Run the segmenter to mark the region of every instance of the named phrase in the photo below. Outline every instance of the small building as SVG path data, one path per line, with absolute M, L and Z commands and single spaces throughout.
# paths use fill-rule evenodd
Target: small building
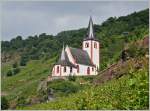
M 84 39 L 82 43 L 82 49 L 81 49 L 70 47 L 67 44 L 65 48 L 64 45 L 62 49 L 61 55 L 58 61 L 54 66 L 52 70 L 52 75 L 53 77 L 58 76 L 67 76 L 71 75 L 78 76 L 97 75 L 98 74 L 100 58 L 99 59 L 100 49 L 100 44 L 98 40 L 95 37 L 93 26 L 93 22 L 91 16 L 90 19 L 88 27 L 87 35 Z

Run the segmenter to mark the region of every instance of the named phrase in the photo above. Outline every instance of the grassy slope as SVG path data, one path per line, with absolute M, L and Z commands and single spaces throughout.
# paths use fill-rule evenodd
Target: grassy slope
M 30 61 L 25 67 L 21 67 L 21 71 L 16 75 L 11 77 L 7 77 L 2 79 L 2 92 L 4 92 L 8 95 L 7 97 L 11 100 L 12 100 L 22 95 L 26 97 L 31 96 L 36 94 L 37 87 L 42 78 L 46 78 L 48 75 L 55 60 L 55 58 L 54 58 L 47 61 L 37 60 Z M 3 68 L 2 73 L 5 73 L 7 68 L 7 70 L 11 68 L 10 64 L 6 64 L 8 65 L 3 65 L 2 70 Z
M 21 109 L 147 109 L 148 107 L 148 94 L 149 96 L 148 87 L 148 63 L 146 58 L 141 58 L 137 61 L 141 61 L 144 65 L 146 67 L 139 69 L 134 69 L 131 64 L 130 67 L 130 69 L 128 73 L 120 78 L 116 80 L 117 79 L 114 79 L 102 85 L 96 86 L 90 85 L 92 86 L 87 87 L 86 89 L 75 94 L 71 94 L 67 97 L 62 97 L 57 100 L 52 102 L 34 105 L 30 107 L 18 108 Z

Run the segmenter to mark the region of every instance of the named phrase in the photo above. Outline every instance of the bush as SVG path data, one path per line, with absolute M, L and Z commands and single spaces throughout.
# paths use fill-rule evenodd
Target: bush
M 51 82 L 48 86 L 49 89 L 53 89 L 55 95 L 55 93 L 60 93 L 64 95 L 68 95 L 68 94 L 77 92 L 79 90 L 79 86 L 76 84 L 69 81 L 55 81 Z
M 26 55 L 23 55 L 21 58 L 20 62 L 20 66 L 26 66 L 26 64 L 29 59 L 30 58 Z
M 7 73 L 7 76 L 12 76 L 13 74 L 11 70 L 10 69 Z
M 20 69 L 18 68 L 14 68 L 13 71 L 14 76 L 15 75 L 20 72 Z
M 26 104 L 26 98 L 24 96 L 20 96 L 17 100 L 17 105 L 20 106 L 25 106 Z
M 9 104 L 7 99 L 3 96 L 1 98 L 1 109 L 4 110 L 8 109 L 9 108 Z
M 20 66 L 26 66 L 26 60 L 22 59 L 20 61 Z
M 13 68 L 17 68 L 18 65 L 16 61 L 13 65 Z
M 76 79 L 76 77 L 71 75 L 70 74 L 68 78 L 70 82 L 71 81 L 75 81 Z

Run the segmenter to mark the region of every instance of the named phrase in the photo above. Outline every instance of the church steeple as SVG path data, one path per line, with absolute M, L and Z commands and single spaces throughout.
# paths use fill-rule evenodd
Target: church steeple
M 65 54 L 64 45 L 63 43 L 63 47 L 60 60 L 65 60 Z
M 92 39 L 94 38 L 94 34 L 93 25 L 92 17 L 90 15 L 90 18 L 88 28 L 88 33 L 87 31 L 88 35 L 87 33 L 87 38 Z

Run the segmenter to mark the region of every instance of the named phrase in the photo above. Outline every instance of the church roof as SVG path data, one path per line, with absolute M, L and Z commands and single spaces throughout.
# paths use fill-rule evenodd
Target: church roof
M 85 39 L 84 37 L 84 40 L 94 40 L 98 41 L 95 37 L 95 35 L 93 25 L 92 17 L 90 17 L 88 28 L 87 34 Z
M 87 52 L 81 49 L 80 49 L 69 47 L 72 55 L 76 62 L 76 63 L 85 65 L 94 66 L 96 65 L 93 64 L 92 63 L 89 56 Z
M 62 52 L 60 57 L 57 63 L 55 64 L 58 65 L 66 66 L 77 67 L 75 65 L 70 62 L 66 53 L 64 49 L 64 45 L 62 51 Z

